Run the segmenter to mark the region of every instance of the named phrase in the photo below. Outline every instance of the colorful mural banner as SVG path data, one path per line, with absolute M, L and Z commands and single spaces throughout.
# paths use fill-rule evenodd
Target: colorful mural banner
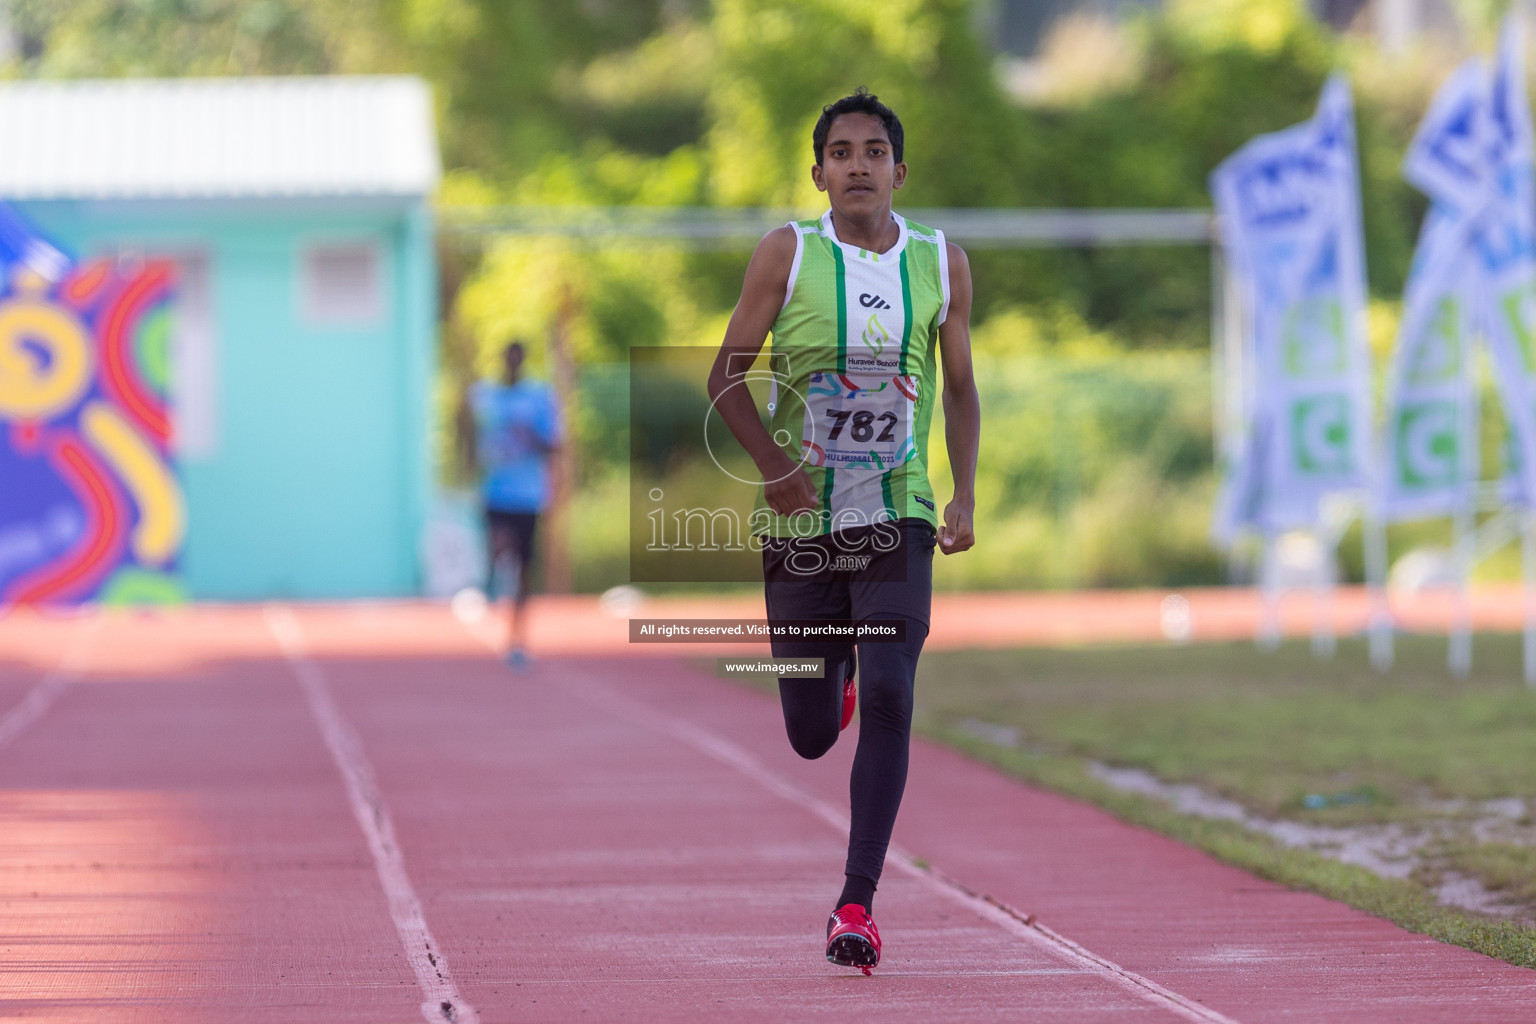
M 1440 89 L 1414 139 L 1405 163 L 1405 176 L 1432 199 L 1406 289 L 1404 318 L 1389 378 L 1385 466 L 1381 479 L 1381 509 L 1389 520 L 1450 515 L 1470 506 L 1479 476 L 1478 413 L 1472 354 L 1477 336 L 1486 341 L 1512 436 L 1505 500 L 1529 506 L 1536 491 L 1536 466 L 1519 455 L 1536 449 L 1536 161 L 1518 29 L 1506 22 L 1497 62 L 1491 69 L 1480 60 L 1467 61 Z
M 1242 442 L 1225 471 L 1212 531 L 1219 541 L 1230 544 L 1243 530 L 1272 532 L 1315 525 L 1326 494 L 1367 487 L 1371 463 L 1370 359 L 1364 331 L 1365 267 L 1352 101 L 1347 80 L 1336 75 L 1326 84 L 1313 117 L 1305 123 L 1251 140 L 1212 173 L 1211 184 L 1230 267 L 1243 300 L 1248 406 Z
M 174 276 L 172 264 L 150 261 L 124 273 L 114 261 L 73 262 L 4 203 L 0 203 L 0 607 L 42 603 L 166 603 L 183 597 L 177 571 L 185 534 L 185 501 L 170 453 L 169 396 Z

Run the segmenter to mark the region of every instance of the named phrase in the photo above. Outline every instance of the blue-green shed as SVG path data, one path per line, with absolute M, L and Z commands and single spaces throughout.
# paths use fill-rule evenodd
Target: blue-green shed
M 440 174 L 429 91 L 418 78 L 382 77 L 0 82 L 0 195 L 76 257 L 169 258 L 179 266 L 171 397 L 174 449 L 187 503 L 187 538 L 180 564 L 185 588 L 196 599 L 339 598 L 411 595 L 420 591 L 420 544 L 429 497 L 428 410 L 437 321 L 436 262 L 429 199 Z

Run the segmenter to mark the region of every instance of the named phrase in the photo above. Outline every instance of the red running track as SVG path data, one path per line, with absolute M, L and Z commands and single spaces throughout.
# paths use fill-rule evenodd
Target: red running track
M 0 619 L 0 1020 L 53 1021 L 795 1021 L 844 1015 L 860 1021 L 1529 1021 L 1536 1018 L 1536 973 L 1434 942 L 1315 896 L 1284 890 L 1088 807 L 1023 785 L 919 741 L 892 858 L 877 906 L 887 958 L 870 979 L 820 959 L 825 916 L 839 887 L 850 736 L 821 762 L 802 762 L 787 748 L 774 702 L 669 658 L 546 658 L 518 674 L 495 662 L 486 643 L 436 607 L 403 605 L 297 609 L 205 608 L 158 616 Z

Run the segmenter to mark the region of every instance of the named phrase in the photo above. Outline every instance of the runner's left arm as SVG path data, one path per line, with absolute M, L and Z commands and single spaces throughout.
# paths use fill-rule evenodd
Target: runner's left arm
M 946 318 L 939 328 L 939 353 L 943 371 L 942 399 L 945 417 L 946 444 L 953 477 L 953 496 L 945 509 L 940 534 L 940 551 L 950 555 L 971 548 L 975 541 L 973 529 L 975 477 L 979 450 L 980 424 L 980 405 L 972 367 L 969 319 L 972 301 L 972 284 L 967 256 L 958 245 L 947 243 L 951 301 Z

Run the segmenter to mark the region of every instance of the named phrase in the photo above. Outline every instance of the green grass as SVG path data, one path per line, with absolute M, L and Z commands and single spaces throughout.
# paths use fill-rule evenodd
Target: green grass
M 1081 760 L 997 746 L 956 730 L 930 727 L 922 729 L 928 736 L 1033 783 L 1095 804 L 1125 821 L 1151 829 L 1205 851 L 1223 861 L 1289 887 L 1314 892 L 1394 922 L 1407 929 L 1525 967 L 1536 967 L 1536 929 L 1506 920 L 1466 912 L 1439 904 L 1424 883 L 1384 878 L 1360 867 L 1344 864 L 1314 852 L 1289 848 L 1233 822 L 1194 818 L 1177 813 L 1159 801 L 1115 789 L 1088 774 Z
M 935 724 L 971 718 L 1014 727 L 1032 744 L 1054 754 L 1143 768 L 1168 781 L 1197 783 L 1267 816 L 1286 815 L 1335 824 L 1444 815 L 1427 801 L 1536 795 L 1536 694 L 1520 683 L 1518 637 L 1479 637 L 1472 678 L 1456 682 L 1445 672 L 1443 639 L 1399 637 L 1396 668 L 1382 676 L 1369 668 L 1363 641 L 1344 641 L 1333 661 L 1316 661 L 1304 643 L 1289 643 L 1267 656 L 1245 643 L 930 653 L 923 658 L 918 689 L 918 713 Z M 1308 794 L 1329 799 L 1320 812 L 1303 806 Z
M 1449 811 L 1443 802 L 1517 796 L 1536 802 L 1536 695 L 1520 682 L 1518 637 L 1479 636 L 1472 677 L 1458 682 L 1446 673 L 1444 639 L 1400 636 L 1395 670 L 1382 676 L 1369 669 L 1363 641 L 1344 641 L 1333 661 L 1316 661 L 1304 643 L 1288 643 L 1266 656 L 1247 643 L 928 653 L 923 658 L 918 686 L 917 730 L 1031 782 L 1093 802 L 1122 818 L 1162 832 L 1263 877 L 1337 899 L 1425 934 L 1527 967 L 1536 967 L 1536 928 L 1444 907 L 1426 886 L 1440 870 L 1457 870 L 1527 907 L 1536 902 L 1536 849 L 1456 838 L 1431 851 L 1432 867 L 1412 880 L 1387 879 L 1309 851 L 1288 848 L 1239 824 L 1186 817 L 1156 800 L 1116 790 L 1087 772 L 1088 761 L 1140 767 L 1169 782 L 1189 782 L 1239 802 L 1260 815 L 1339 825 L 1395 820 L 1407 823 L 1470 819 L 1471 810 Z M 1021 739 L 1017 746 L 988 742 L 961 725 L 969 719 L 1012 728 Z
M 1434 850 L 1429 877 L 1435 879 L 1440 871 L 1453 871 L 1476 878 L 1488 889 L 1512 901 L 1527 905 L 1536 904 L 1536 847 L 1497 842 L 1478 843 L 1452 840 Z

